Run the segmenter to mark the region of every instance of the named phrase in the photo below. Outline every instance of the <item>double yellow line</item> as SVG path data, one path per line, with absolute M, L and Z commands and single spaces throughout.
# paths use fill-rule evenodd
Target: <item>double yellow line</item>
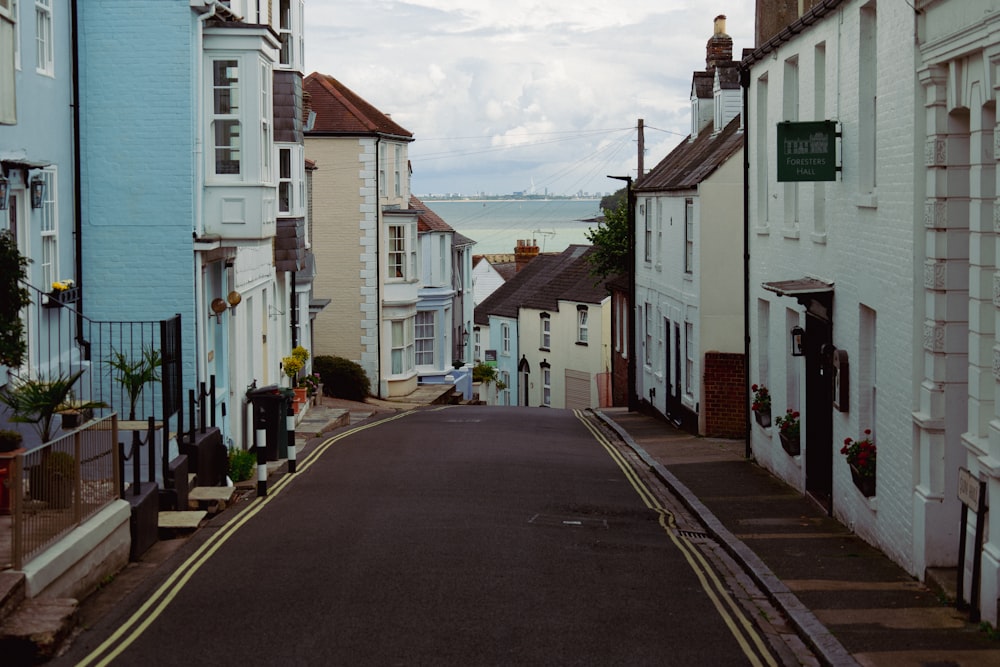
M 645 505 L 659 515 L 659 523 L 674 544 L 683 555 L 712 603 L 752 665 L 777 667 L 777 663 L 756 628 L 745 615 L 699 549 L 679 532 L 673 514 L 663 506 L 618 449 L 611 442 L 592 420 L 579 410 L 573 410 L 575 414 L 620 468 Z
M 86 667 L 90 665 L 104 666 L 109 664 L 132 644 L 162 613 L 195 573 L 207 562 L 224 543 L 261 511 L 270 502 L 287 487 L 290 481 L 313 465 L 320 456 L 337 442 L 354 434 L 409 415 L 413 411 L 407 411 L 342 432 L 324 441 L 308 454 L 298 466 L 295 475 L 285 475 L 268 488 L 268 495 L 254 499 L 247 507 L 210 537 L 172 573 L 170 577 L 106 640 L 78 663 L 76 667 Z

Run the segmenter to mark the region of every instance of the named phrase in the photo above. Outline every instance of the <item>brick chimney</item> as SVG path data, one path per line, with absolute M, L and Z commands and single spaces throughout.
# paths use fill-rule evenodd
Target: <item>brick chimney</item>
M 726 15 L 719 15 L 714 20 L 714 34 L 708 41 L 706 49 L 706 71 L 712 72 L 717 65 L 732 61 L 733 39 L 725 33 L 726 27 Z
M 515 272 L 519 272 L 533 259 L 539 254 L 539 249 L 534 240 L 517 240 L 517 244 L 515 248 Z

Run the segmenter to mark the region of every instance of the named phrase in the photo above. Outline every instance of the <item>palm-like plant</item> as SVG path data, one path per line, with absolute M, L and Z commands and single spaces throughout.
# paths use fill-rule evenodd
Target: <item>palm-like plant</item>
M 0 390 L 0 402 L 8 407 L 12 412 L 11 422 L 32 424 L 43 443 L 52 440 L 52 420 L 59 411 L 73 408 L 81 410 L 105 407 L 101 402 L 73 401 L 71 397 L 72 387 L 83 374 L 83 369 L 66 376 L 61 375 L 53 379 L 36 379 L 14 380 L 12 385 Z
M 128 395 L 130 405 L 129 420 L 136 420 L 136 406 L 146 384 L 161 381 L 159 370 L 162 364 L 161 356 L 158 350 L 149 347 L 143 349 L 139 359 L 133 360 L 122 352 L 112 349 L 111 356 L 107 363 L 112 374 Z

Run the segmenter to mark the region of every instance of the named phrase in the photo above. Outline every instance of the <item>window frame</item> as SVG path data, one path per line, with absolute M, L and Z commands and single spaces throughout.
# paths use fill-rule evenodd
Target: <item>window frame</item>
M 693 381 L 694 383 L 694 357 L 695 353 L 694 338 L 694 327 L 692 322 L 685 322 L 685 395 L 691 399 L 694 394 Z
M 437 313 L 433 311 L 417 311 L 414 321 L 414 366 L 435 367 L 436 359 L 436 345 Z M 429 361 L 426 359 L 429 354 Z M 429 322 L 425 320 L 429 317 Z
M 501 324 L 501 353 L 505 356 L 510 356 L 511 352 L 510 345 L 511 341 L 510 330 L 510 323 L 505 322 Z
M 214 178 L 237 180 L 243 177 L 245 140 L 243 133 L 242 90 L 240 85 L 243 81 L 242 73 L 243 65 L 241 58 L 232 54 L 220 55 L 210 57 L 211 77 L 210 135 L 212 139 L 212 165 L 211 172 Z M 226 67 L 225 63 L 233 63 L 236 70 L 236 78 L 229 78 L 229 72 L 225 72 L 227 79 L 221 83 L 218 68 L 220 64 Z M 220 143 L 220 132 L 226 127 L 237 130 L 226 135 L 229 143 Z M 221 95 L 228 92 L 228 111 L 221 110 L 225 105 Z M 235 163 L 235 171 L 219 169 L 224 165 Z
M 60 280 L 59 249 L 59 232 L 57 198 L 56 194 L 57 182 L 55 169 L 50 167 L 32 174 L 31 178 L 40 177 L 44 183 L 42 205 L 39 209 L 32 209 L 32 216 L 36 219 L 32 224 L 39 229 L 41 240 L 41 260 L 39 264 L 42 274 L 42 284 L 46 291 L 51 288 L 52 283 Z
M 694 202 L 692 198 L 685 198 L 685 259 L 684 270 L 685 274 L 692 274 L 694 269 Z
M 551 407 L 551 367 L 547 365 L 541 367 L 542 373 L 542 405 L 546 407 Z
M 52 0 L 34 0 L 35 11 L 36 73 L 44 76 L 55 77 L 54 58 L 53 4 Z
M 389 280 L 399 280 L 404 281 L 407 279 L 406 252 L 406 224 L 388 224 L 387 249 L 388 253 L 387 270 Z
M 577 331 L 576 342 L 577 344 L 586 346 L 589 341 L 589 310 L 587 306 L 577 306 Z
M 551 348 L 551 315 L 548 313 L 542 313 L 539 315 L 540 321 L 540 350 L 549 351 Z
M 391 375 L 396 376 L 409 374 L 415 372 L 414 357 L 414 316 L 390 321 L 390 364 Z
M 651 199 L 646 199 L 643 204 L 642 211 L 644 219 L 644 260 L 649 264 L 652 260 L 652 218 L 650 208 Z

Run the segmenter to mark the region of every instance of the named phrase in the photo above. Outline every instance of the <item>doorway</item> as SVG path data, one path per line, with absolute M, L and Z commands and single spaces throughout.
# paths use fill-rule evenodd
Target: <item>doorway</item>
M 832 351 L 832 323 L 806 311 L 805 350 L 805 402 L 806 410 L 805 449 L 806 493 L 832 516 L 833 456 L 832 428 L 833 424 Z

